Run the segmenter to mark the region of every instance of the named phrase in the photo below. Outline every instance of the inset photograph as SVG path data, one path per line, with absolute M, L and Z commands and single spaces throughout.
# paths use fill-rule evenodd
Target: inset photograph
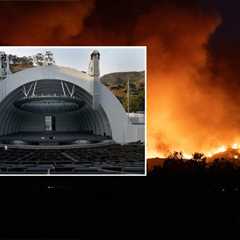
M 145 175 L 145 125 L 146 47 L 0 47 L 0 175 L 37 175 L 41 174 L 50 175 Z

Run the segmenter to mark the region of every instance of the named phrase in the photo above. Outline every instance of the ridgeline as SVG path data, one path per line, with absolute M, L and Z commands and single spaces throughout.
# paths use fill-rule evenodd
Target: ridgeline
M 130 112 L 144 111 L 145 83 L 145 74 L 144 70 L 139 72 L 118 72 L 107 74 L 101 77 L 101 82 L 111 90 L 116 97 L 117 97 L 124 107 L 127 112 L 128 105 L 127 98 L 128 84 L 128 80 L 129 78 L 130 96 Z

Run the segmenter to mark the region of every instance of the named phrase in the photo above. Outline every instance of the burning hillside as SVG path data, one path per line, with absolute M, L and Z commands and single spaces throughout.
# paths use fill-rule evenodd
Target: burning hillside
M 183 151 L 186 156 L 198 151 L 210 154 L 219 146 L 232 144 L 240 141 L 240 116 L 239 112 L 240 96 L 236 91 L 239 85 L 239 55 L 238 22 L 234 20 L 235 26 L 222 16 L 223 9 L 219 9 L 215 7 L 223 1 L 212 1 L 209 5 L 204 1 L 151 0 L 147 1 L 122 1 L 116 2 L 108 0 L 96 1 L 74 1 L 70 4 L 64 3 L 39 3 L 31 2 L 31 4 L 5 3 L 1 7 L 2 28 L 7 30 L 1 38 L 1 44 L 24 45 L 119 45 L 129 46 L 147 45 L 148 83 L 148 97 L 147 101 L 148 109 L 148 157 L 157 156 L 165 156 L 173 151 Z M 238 0 L 233 3 L 224 5 L 224 9 L 229 8 L 239 9 Z M 225 31 L 235 33 L 234 38 L 221 38 Z M 18 26 L 16 30 L 14 21 L 4 21 L 8 19 L 14 19 L 18 11 Z M 235 12 L 234 18 L 238 19 L 239 13 Z M 44 18 L 41 17 L 44 11 Z
M 176 152 L 176 151 L 166 156 L 157 157 L 148 159 L 148 172 L 150 172 L 154 170 L 154 168 L 164 168 L 166 164 L 169 160 L 179 164 L 178 166 L 182 166 L 183 167 L 182 171 L 184 171 L 185 165 L 189 165 L 189 163 L 195 162 L 197 163 L 202 162 L 207 167 L 211 167 L 212 165 L 219 164 L 223 167 L 225 167 L 224 163 L 228 162 L 230 163 L 232 167 L 239 168 L 240 170 L 240 145 L 238 144 L 234 144 L 231 146 L 222 146 L 213 150 L 206 155 L 204 153 L 200 153 L 196 152 L 191 155 L 188 155 L 181 152 Z M 179 167 L 179 171 L 181 171 L 181 167 Z

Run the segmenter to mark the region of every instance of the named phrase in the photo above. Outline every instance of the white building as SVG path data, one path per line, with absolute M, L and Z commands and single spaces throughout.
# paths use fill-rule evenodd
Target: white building
M 34 65 L 37 67 L 30 68 L 14 73 L 7 72 L 8 64 L 4 54 L 0 53 L 1 60 L 0 74 L 3 80 L 0 81 L 0 136 L 23 132 L 40 132 L 49 131 L 46 128 L 46 122 L 50 123 L 54 122 L 54 126 L 50 126 L 50 131 L 69 132 L 86 132 L 98 136 L 107 136 L 118 143 L 124 144 L 129 142 L 144 141 L 144 122 L 141 120 L 137 122 L 129 121 L 128 116 L 120 102 L 112 93 L 112 92 L 99 81 L 100 73 L 99 67 L 100 53 L 95 50 L 91 55 L 88 73 L 70 68 L 55 65 L 52 54 L 48 52 L 45 57 L 41 54 L 37 54 L 33 59 Z

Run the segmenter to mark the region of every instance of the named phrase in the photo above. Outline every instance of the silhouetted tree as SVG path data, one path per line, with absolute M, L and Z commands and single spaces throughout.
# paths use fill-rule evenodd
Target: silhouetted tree
M 198 152 L 194 152 L 192 155 L 192 159 L 198 161 L 205 161 L 206 160 L 206 156 L 202 153 Z
M 167 158 L 169 159 L 176 160 L 182 160 L 183 158 L 183 153 L 181 152 L 174 151 L 174 152 L 169 154 Z

